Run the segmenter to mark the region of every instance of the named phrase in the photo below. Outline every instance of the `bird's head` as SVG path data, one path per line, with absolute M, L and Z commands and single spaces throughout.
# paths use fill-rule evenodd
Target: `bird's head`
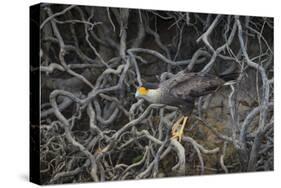
M 135 95 L 136 98 L 142 98 L 151 103 L 159 103 L 160 98 L 161 94 L 160 89 L 158 84 L 152 83 L 146 83 L 141 86 L 137 88 Z

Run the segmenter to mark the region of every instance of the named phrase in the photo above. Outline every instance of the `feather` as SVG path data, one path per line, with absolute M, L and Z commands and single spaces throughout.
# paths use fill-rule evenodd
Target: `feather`
M 163 84 L 166 86 L 169 93 L 172 96 L 182 100 L 188 100 L 188 102 L 191 98 L 195 98 L 206 95 L 216 90 L 221 86 L 223 85 L 224 81 L 217 77 L 212 75 L 204 75 L 200 73 L 186 73 L 180 72 L 180 73 L 170 80 Z
M 215 91 L 224 85 L 225 81 L 218 77 L 213 75 L 208 74 L 196 73 L 189 73 L 182 71 L 174 76 L 160 83 L 159 87 L 161 91 L 160 103 L 179 107 L 183 115 L 188 115 L 192 112 L 194 105 L 194 100 L 199 97 L 209 94 Z

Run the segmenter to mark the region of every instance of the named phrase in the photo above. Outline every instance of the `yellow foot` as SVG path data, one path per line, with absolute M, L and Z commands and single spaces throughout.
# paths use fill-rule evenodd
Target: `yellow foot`
M 173 125 L 172 132 L 172 139 L 178 139 L 179 142 L 181 142 L 181 138 L 182 140 L 185 125 L 188 119 L 188 117 L 187 116 L 183 116 Z

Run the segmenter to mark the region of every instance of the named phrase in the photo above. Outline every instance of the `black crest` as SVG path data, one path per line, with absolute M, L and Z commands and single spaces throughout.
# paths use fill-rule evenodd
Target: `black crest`
M 159 88 L 159 84 L 157 83 L 152 83 L 148 82 L 146 83 L 142 83 L 144 84 L 140 87 L 144 87 L 148 89 L 158 89 Z

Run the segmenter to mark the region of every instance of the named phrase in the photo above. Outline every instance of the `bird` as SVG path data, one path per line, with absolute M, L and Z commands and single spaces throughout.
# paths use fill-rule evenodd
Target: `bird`
M 171 131 L 172 133 L 172 138 L 176 139 L 181 141 L 184 133 L 184 129 L 185 125 L 193 110 L 195 101 L 199 97 L 207 95 L 217 91 L 224 85 L 229 85 L 234 83 L 233 76 L 234 74 L 227 74 L 218 76 L 211 74 L 207 74 L 199 72 L 186 72 L 184 69 L 168 79 L 163 81 L 159 83 L 152 83 L 148 82 L 144 83 L 136 89 L 135 98 L 139 99 L 141 98 L 148 102 L 152 104 L 161 104 L 178 107 L 182 115 L 174 124 Z

